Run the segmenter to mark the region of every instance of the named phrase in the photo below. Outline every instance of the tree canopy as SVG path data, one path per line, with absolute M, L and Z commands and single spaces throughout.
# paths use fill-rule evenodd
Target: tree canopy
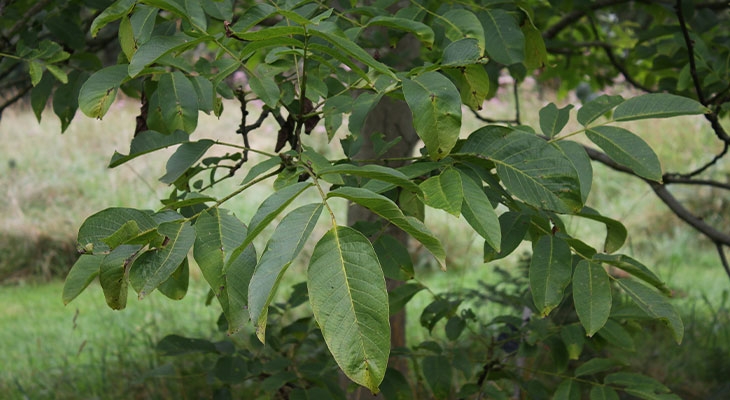
M 571 351 L 600 332 L 620 332 L 622 320 L 662 320 L 680 343 L 685 327 L 667 299 L 668 288 L 647 266 L 621 252 L 628 233 L 621 223 L 585 205 L 592 186 L 592 160 L 646 181 L 672 211 L 715 243 L 726 270 L 724 247 L 730 246 L 730 237 L 691 212 L 667 189 L 671 185 L 703 185 L 728 190 L 730 185 L 710 174 L 727 152 L 730 139 L 720 119 L 730 111 L 728 2 L 656 1 L 409 1 L 335 2 L 297 1 L 71 0 L 0 2 L 0 86 L 4 91 L 0 111 L 28 95 L 37 118 L 50 102 L 65 131 L 79 110 L 89 118 L 104 118 L 120 92 L 140 102 L 140 114 L 130 124 L 130 150 L 110 156 L 111 169 L 148 153 L 175 146 L 160 180 L 172 188 L 158 211 L 113 207 L 90 215 L 77 233 L 81 256 L 68 275 L 62 299 L 68 304 L 97 278 L 111 309 L 125 308 L 130 285 L 140 300 L 156 290 L 173 299 L 184 296 L 188 282 L 190 252 L 221 308 L 231 334 L 251 324 L 260 342 L 268 342 L 267 316 L 281 279 L 308 240 L 316 244 L 307 265 L 306 290 L 314 318 L 309 329 L 319 331 L 336 363 L 349 379 L 377 393 L 386 377 L 391 348 L 388 317 L 422 288 L 407 281 L 414 275 L 413 263 L 391 255 L 408 253 L 408 249 L 383 231 L 393 225 L 427 248 L 435 263 L 445 269 L 448 250 L 429 228 L 422 209 L 429 206 L 463 218 L 484 241 L 483 263 L 504 258 L 525 240 L 532 246 L 526 306 L 536 314 L 529 321 L 501 322 L 507 330 L 526 329 L 535 333 L 520 343 L 530 348 L 541 340 Z M 688 171 L 664 171 L 653 149 L 624 122 L 687 115 L 703 115 L 723 149 Z M 578 88 L 582 92 L 580 109 L 549 104 L 539 111 L 539 126 L 523 125 L 518 112 L 512 121 L 491 121 L 481 105 L 497 94 L 500 76 L 510 75 L 517 85 L 531 75 L 542 81 L 559 80 L 561 92 Z M 385 98 L 406 103 L 422 147 L 405 165 L 394 167 L 391 159 L 358 159 L 364 140 L 363 126 L 372 110 Z M 645 398 L 661 398 L 667 389 L 648 378 L 617 371 L 591 384 L 568 377 L 552 389 L 557 397 L 616 398 L 615 388 Z M 230 103 L 235 100 L 242 111 L 239 144 L 195 136 L 200 112 L 221 116 Z M 226 202 L 272 180 L 275 190 L 246 222 L 225 208 Z M 602 248 L 594 248 L 564 229 L 564 214 L 604 223 L 607 234 Z M 448 317 L 457 338 L 469 318 L 455 313 L 459 304 L 440 299 L 421 320 L 426 326 Z M 347 225 L 330 208 L 338 200 L 360 205 L 381 217 L 378 223 Z M 257 148 L 252 140 L 265 120 L 279 125 L 275 148 Z M 309 146 L 310 135 L 325 135 L 331 146 L 341 146 L 345 157 L 333 159 Z M 597 93 L 621 79 L 641 93 L 631 98 Z M 615 366 L 581 358 L 576 376 L 600 374 Z M 441 397 L 436 356 L 422 367 L 435 396 Z M 212 197 L 208 189 L 228 179 L 242 180 L 238 189 L 223 197 Z M 477 375 L 475 393 L 488 393 L 486 380 L 519 379 L 517 375 Z M 462 135 L 463 112 L 474 112 L 485 125 Z M 274 221 L 278 222 L 264 249 L 255 249 L 252 242 Z M 291 209 L 292 201 L 311 191 L 319 200 Z M 381 156 L 398 141 L 372 140 Z M 323 237 L 310 237 L 317 223 L 329 224 Z M 389 293 L 384 278 L 408 282 Z M 549 319 L 560 311 L 569 314 L 574 324 Z M 605 265 L 623 270 L 627 277 L 608 276 Z M 570 117 L 582 126 L 575 132 L 564 131 Z M 248 118 L 253 106 L 261 109 L 253 122 Z M 263 160 L 251 166 L 251 153 L 263 156 Z

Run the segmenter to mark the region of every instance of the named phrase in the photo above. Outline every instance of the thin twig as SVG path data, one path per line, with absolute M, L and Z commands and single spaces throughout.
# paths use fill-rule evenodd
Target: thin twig
M 682 0 L 677 0 L 675 7 L 675 9 L 679 22 L 680 27 L 687 49 L 689 60 L 690 73 L 698 99 L 703 105 L 707 104 L 702 88 L 702 86 L 697 72 L 694 48 L 694 42 L 690 37 L 683 11 Z
M 716 246 L 716 247 L 724 269 L 729 278 L 730 276 L 730 266 L 727 259 L 725 255 L 724 248 L 723 244 L 715 242 Z
M 708 186 L 717 188 L 721 189 L 730 190 L 730 183 L 725 183 L 707 179 L 692 179 L 688 177 L 682 175 L 672 174 L 664 174 L 662 179 L 665 184 L 674 184 L 693 185 L 697 185 Z

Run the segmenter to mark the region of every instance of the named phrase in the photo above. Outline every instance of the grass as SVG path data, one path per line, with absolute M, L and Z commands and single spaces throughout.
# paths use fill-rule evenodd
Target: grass
M 75 233 L 87 215 L 107 207 L 122 206 L 157 209 L 168 188 L 158 182 L 170 151 L 141 158 L 111 171 L 105 168 L 113 151 L 127 152 L 136 111 L 131 104 L 117 104 L 102 122 L 79 116 L 65 135 L 58 135 L 59 125 L 54 116 L 47 112 L 40 126 L 27 108 L 7 109 L 0 127 L 0 183 L 6 190 L 6 197 L 0 203 L 0 279 L 16 285 L 0 287 L 0 304 L 8 305 L 0 312 L 0 323 L 4 328 L 0 334 L 0 363 L 7 366 L 1 371 L 0 392 L 15 397 L 43 398 L 106 397 L 115 390 L 122 394 L 117 398 L 128 398 L 130 394 L 173 396 L 179 385 L 150 385 L 142 376 L 162 362 L 149 348 L 167 333 L 210 337 L 217 315 L 215 307 L 203 307 L 204 284 L 195 278 L 190 296 L 178 304 L 155 295 L 141 302 L 132 301 L 125 312 L 113 312 L 105 306 L 100 288 L 93 286 L 66 308 L 60 302 L 61 282 L 35 284 L 31 277 L 63 276 L 73 255 Z M 641 361 L 656 375 L 671 381 L 699 381 L 686 393 L 689 398 L 700 398 L 711 391 L 695 388 L 703 384 L 720 386 L 717 375 L 728 371 L 720 355 L 727 355 L 730 344 L 728 317 L 728 282 L 713 248 L 667 210 L 644 183 L 600 166 L 594 166 L 595 182 L 588 203 L 610 217 L 623 221 L 629 230 L 629 240 L 623 251 L 638 259 L 658 273 L 675 292 L 675 303 L 684 317 L 689 332 L 682 348 L 672 344 L 666 330 L 658 329 L 654 340 L 643 344 Z M 444 273 L 435 268 L 426 252 L 417 248 L 415 260 L 419 279 L 435 292 L 477 287 L 478 280 L 496 282 L 495 265 L 510 269 L 520 255 L 485 266 L 481 261 L 482 241 L 473 234 L 464 236 L 464 221 L 436 210 L 427 214 L 427 223 L 445 243 L 450 269 Z M 641 135 L 656 148 L 666 171 L 695 166 L 717 151 L 707 127 L 697 118 L 683 118 L 670 121 L 649 121 L 622 125 Z M 719 216 L 727 215 L 727 201 L 713 192 L 699 194 L 680 186 L 671 190 L 709 220 L 721 223 Z M 214 137 L 231 142 L 241 140 L 234 135 L 240 116 L 234 104 L 229 104 L 222 120 L 203 116 L 197 137 Z M 432 298 L 423 291 L 408 305 L 408 343 L 417 343 L 430 337 L 418 322 L 419 313 Z M 231 200 L 226 206 L 246 222 L 270 191 L 257 189 Z M 570 233 L 577 233 L 599 248 L 605 231 L 601 225 L 574 218 L 567 221 Z M 536 127 L 538 111 L 546 101 L 533 97 L 522 105 L 524 122 Z M 485 108 L 490 117 L 503 118 L 511 114 L 511 102 L 490 101 Z M 271 150 L 277 132 L 269 126 L 251 140 Z M 294 265 L 283 290 L 300 278 L 304 262 Z M 237 185 L 240 177 L 216 189 L 219 196 Z M 469 132 L 480 125 L 474 118 L 468 118 L 463 131 Z M 346 206 L 340 201 L 336 210 L 339 221 L 345 221 Z M 322 223 L 312 237 L 320 237 L 328 227 Z M 262 249 L 271 227 L 255 244 Z M 326 143 L 314 142 L 310 145 L 327 151 Z M 311 243 L 301 258 L 306 260 L 312 249 Z M 722 164 L 719 173 L 726 174 L 728 167 Z M 124 391 L 130 381 L 134 392 Z M 572 121 L 565 131 L 577 128 Z
M 66 307 L 60 302 L 61 282 L 53 282 L 40 285 L 20 285 L 4 287 L 0 291 L 0 304 L 4 305 L 0 318 L 0 343 L 0 358 L 4 367 L 0 370 L 0 393 L 4 393 L 3 398 L 55 399 L 90 398 L 148 398 L 167 393 L 176 398 L 177 385 L 159 386 L 159 382 L 144 379 L 147 372 L 163 363 L 152 349 L 157 342 L 171 332 L 197 337 L 209 337 L 218 315 L 216 307 L 204 307 L 206 291 L 202 282 L 195 282 L 188 296 L 179 302 L 166 301 L 161 295 L 153 295 L 141 302 L 130 302 L 130 306 L 122 312 L 114 311 L 106 307 L 99 287 L 95 284 Z

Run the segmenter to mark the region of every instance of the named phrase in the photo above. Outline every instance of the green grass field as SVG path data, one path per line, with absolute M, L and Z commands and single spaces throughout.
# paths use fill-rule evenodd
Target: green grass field
M 173 302 L 157 295 L 140 302 L 131 299 L 127 309 L 118 313 L 106 307 L 100 288 L 94 285 L 68 306 L 61 305 L 61 283 L 56 278 L 45 284 L 36 277 L 60 276 L 68 269 L 76 231 L 85 217 L 106 207 L 121 206 L 157 209 L 167 189 L 156 179 L 163 174 L 167 153 L 146 156 L 111 171 L 105 168 L 114 150 L 126 153 L 134 126 L 135 108 L 130 104 L 117 104 L 102 122 L 80 116 L 62 136 L 57 121 L 49 111 L 39 125 L 30 111 L 21 107 L 6 111 L 0 124 L 0 183 L 6 195 L 0 202 L 0 280 L 10 283 L 0 287 L 0 392 L 14 398 L 82 398 L 179 397 L 180 383 L 170 379 L 162 386 L 144 380 L 145 373 L 163 364 L 151 347 L 168 333 L 206 337 L 212 336 L 218 312 L 215 306 L 204 307 L 205 286 L 194 271 L 191 293 L 182 302 Z M 689 333 L 682 348 L 672 344 L 666 331 L 656 332 L 656 340 L 646 343 L 636 364 L 652 368 L 654 376 L 675 382 L 687 381 L 686 398 L 702 398 L 709 386 L 717 387 L 730 372 L 727 361 L 730 350 L 729 305 L 727 301 L 730 279 L 725 275 L 713 247 L 667 211 L 646 184 L 595 165 L 595 181 L 589 203 L 606 215 L 623 221 L 629 230 L 629 240 L 624 251 L 647 264 L 663 278 L 676 293 L 675 304 L 684 316 Z M 426 222 L 443 240 L 449 256 L 450 268 L 446 273 L 433 268 L 426 254 L 416 256 L 418 278 L 436 292 L 475 286 L 478 280 L 494 281 L 493 266 L 481 263 L 482 243 L 476 236 L 463 236 L 463 222 L 441 212 L 429 212 Z M 701 163 L 717 151 L 707 127 L 697 117 L 666 121 L 651 121 L 630 125 L 656 148 L 666 171 Z M 707 192 L 700 195 L 680 186 L 674 191 L 682 198 L 691 199 L 693 209 L 709 220 L 719 221 L 718 215 L 728 215 L 728 199 Z M 234 141 L 239 116 L 235 104 L 228 104 L 223 119 L 202 118 L 199 138 L 229 131 L 227 140 Z M 257 190 L 235 199 L 225 206 L 247 221 L 268 192 Z M 422 291 L 409 306 L 409 342 L 416 343 L 429 337 L 418 325 L 418 313 L 431 299 Z M 603 227 L 573 218 L 568 223 L 570 231 L 581 232 L 596 246 L 604 235 Z M 522 112 L 527 124 L 535 124 L 541 102 L 533 94 Z M 487 109 L 490 117 L 502 118 L 510 112 L 510 103 L 489 102 Z M 269 127 L 256 140 L 272 148 L 276 130 Z M 519 255 L 495 263 L 507 269 Z M 472 118 L 465 123 L 465 133 L 479 125 Z M 327 149 L 327 143 L 310 143 L 318 149 Z M 344 222 L 345 206 L 337 209 Z M 326 227 L 320 228 L 313 236 L 319 237 Z M 725 174 L 730 167 L 722 166 L 720 173 Z

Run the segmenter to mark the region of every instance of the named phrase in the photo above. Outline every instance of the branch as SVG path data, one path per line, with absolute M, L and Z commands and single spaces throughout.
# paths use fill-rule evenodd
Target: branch
M 689 59 L 690 73 L 699 100 L 703 105 L 707 105 L 700 81 L 697 73 L 695 56 L 694 51 L 694 42 L 690 37 L 684 15 L 682 4 L 682 0 L 677 0 L 675 7 L 675 9 L 679 22 L 680 28 L 682 32 L 687 49 Z
M 730 266 L 726 257 L 725 254 L 723 245 L 719 243 L 715 243 L 720 259 L 724 269 L 725 269 L 726 274 L 730 277 Z
M 575 10 L 570 12 L 563 16 L 563 18 L 553 25 L 544 31 L 542 35 L 544 39 L 552 39 L 563 30 L 583 17 L 590 12 L 603 8 L 630 2 L 630 0 L 604 0 L 602 1 L 596 1 L 587 8 L 580 10 Z
M 730 183 L 725 183 L 707 179 L 692 179 L 689 177 L 683 175 L 671 174 L 664 174 L 662 179 L 665 185 L 672 184 L 699 185 L 713 187 L 721 189 L 730 190 Z
M 0 106 L 0 120 L 4 110 L 8 107 L 13 104 L 20 99 L 27 93 L 29 92 L 32 87 L 32 86 L 28 85 L 30 86 L 26 86 L 21 89 L 19 89 L 17 93 L 2 104 Z
M 630 169 L 617 163 L 605 154 L 588 146 L 583 147 L 592 160 L 599 162 L 617 171 L 629 174 L 643 180 L 649 185 L 655 193 L 670 209 L 674 214 L 711 240 L 717 245 L 721 245 L 730 246 L 730 235 L 719 231 L 685 208 L 666 188 L 665 184 L 663 184 L 648 180 L 638 176 Z

